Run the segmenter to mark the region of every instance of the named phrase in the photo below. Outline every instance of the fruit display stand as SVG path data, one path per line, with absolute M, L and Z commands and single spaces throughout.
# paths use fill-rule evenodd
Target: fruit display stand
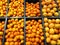
M 1 9 L 0 14 L 0 45 L 60 45 L 60 12 L 59 14 L 60 8 L 60 3 L 59 2 L 60 0 L 0 0 L 0 4 L 1 2 L 0 7 L 0 11 Z

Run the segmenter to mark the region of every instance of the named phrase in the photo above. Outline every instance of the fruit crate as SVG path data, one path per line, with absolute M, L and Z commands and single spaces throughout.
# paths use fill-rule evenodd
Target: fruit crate
M 52 45 L 53 44 L 53 45 L 58 45 L 58 43 L 57 44 L 54 44 L 51 42 L 50 44 L 48 40 L 49 39 L 48 36 L 51 36 L 51 35 L 53 36 L 56 35 L 56 34 L 59 35 L 60 32 L 59 32 L 59 29 L 58 28 L 56 28 L 56 24 L 58 24 L 57 22 L 54 23 L 53 20 L 57 21 L 56 20 L 59 20 L 60 18 L 56 18 L 56 17 L 55 18 L 47 18 L 48 19 L 48 22 L 46 22 L 44 21 L 44 30 L 45 30 L 45 35 L 46 35 L 46 43 L 47 45 Z M 53 35 L 51 33 L 50 31 L 52 31 L 54 33 Z M 52 21 L 52 23 L 49 22 L 50 19 Z M 52 40 L 51 40 L 52 41 L 52 40 L 56 40 L 56 39 L 52 39 L 53 37 L 52 38 L 50 37 Z M 47 24 L 50 24 L 48 25 L 49 27 L 46 27 L 47 26 Z M 53 28 L 51 28 L 54 25 L 54 27 Z M 53 29 L 57 29 L 57 31 Z M 52 31 L 52 29 L 55 31 Z M 58 25 L 57 27 L 59 27 Z M 48 29 L 50 30 L 48 31 Z M 52 24 L 52 26 L 51 25 Z M 51 27 L 50 26 L 51 26 Z M 58 31 L 58 32 L 57 31 Z M 49 35 L 50 34 L 50 35 Z M 51 43 L 52 43 L 52 44 Z M 60 45 L 60 44 L 59 44 Z
M 44 34 L 43 36 L 44 36 L 44 41 L 43 42 L 44 42 L 44 45 L 50 45 L 50 44 L 47 44 L 47 42 L 46 42 L 46 34 L 45 34 L 46 32 L 45 32 L 45 27 L 44 27 L 44 18 L 48 18 L 48 19 L 60 19 L 60 13 L 58 11 L 60 10 L 58 10 L 58 6 L 56 7 L 57 8 L 57 11 L 59 16 L 43 16 L 42 9 L 43 8 L 41 3 L 42 3 L 42 0 L 24 0 L 24 3 L 23 3 L 24 7 L 23 8 L 24 8 L 24 11 L 23 14 L 24 16 L 21 17 L 21 16 L 18 16 L 18 17 L 8 16 L 8 11 L 9 11 L 9 8 L 8 8 L 9 7 L 9 3 L 11 2 L 10 0 L 7 1 L 8 4 L 6 9 L 6 16 L 5 17 L 0 17 L 0 19 L 2 21 L 4 20 L 5 21 L 5 26 L 4 26 L 4 34 L 3 34 L 2 45 L 5 45 L 6 39 L 5 37 L 6 36 L 6 29 L 7 29 L 8 21 L 9 19 L 17 19 L 20 20 L 20 19 L 24 19 L 24 27 L 23 27 L 23 32 L 24 32 L 24 43 L 20 45 L 26 45 L 26 23 L 28 20 L 32 20 L 33 19 L 37 21 L 40 19 L 42 20 L 42 23 L 41 23 L 43 28 L 42 30 L 43 30 Z M 26 16 L 26 2 L 29 2 L 29 3 L 34 3 L 34 4 L 36 3 L 39 2 L 39 12 L 40 12 L 40 15 L 39 16 L 32 16 L 32 17 L 28 17 Z M 55 2 L 58 5 L 56 0 L 54 0 Z M 35 14 L 35 15 L 38 15 L 38 14 Z M 38 44 L 38 45 L 41 45 L 41 44 Z M 31 15 L 29 14 L 28 16 Z M 34 14 L 31 14 L 34 15 Z M 13 1 L 13 0 L 12 0 Z M 33 9 L 32 9 L 33 10 Z

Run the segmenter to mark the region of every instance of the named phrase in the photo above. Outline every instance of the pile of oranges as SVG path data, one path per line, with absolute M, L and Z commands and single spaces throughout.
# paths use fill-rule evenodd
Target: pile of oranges
M 6 39 L 5 45 L 22 45 L 24 42 L 24 34 L 23 30 L 24 26 L 24 19 L 19 19 L 21 20 L 15 19 L 9 19 L 8 21 L 8 25 L 7 26 L 5 39 Z
M 4 21 L 1 21 L 0 24 L 0 45 L 2 45 L 3 34 L 4 30 Z
M 56 7 L 57 7 L 57 5 L 54 0 L 42 0 L 42 10 L 43 16 L 58 16 L 59 15 Z
M 55 44 L 59 45 L 60 43 L 60 19 L 49 19 L 45 18 L 44 21 L 46 23 L 44 23 L 46 34 L 46 42 L 49 44 L 55 45 Z
M 35 3 L 30 3 L 26 2 L 26 16 L 29 17 L 35 17 L 36 16 L 37 17 L 41 15 L 40 13 L 40 9 L 39 2 Z
M 60 11 L 60 0 L 57 0 L 58 5 L 59 9 L 58 7 L 59 11 Z
M 15 17 L 19 17 L 17 16 L 21 17 L 24 16 L 24 5 L 23 4 L 24 0 L 11 0 L 10 4 L 9 2 L 9 7 L 8 16 L 12 17 L 10 16 Z
M 35 19 L 33 19 L 31 20 L 26 21 L 26 45 L 44 45 L 44 35 L 42 27 L 43 29 L 42 25 L 42 22 L 40 18 L 37 22 Z
M 6 16 L 6 12 L 7 4 L 7 0 L 0 0 L 0 17 Z

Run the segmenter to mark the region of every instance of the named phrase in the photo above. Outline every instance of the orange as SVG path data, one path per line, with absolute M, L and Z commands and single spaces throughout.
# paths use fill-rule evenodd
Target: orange
M 50 39 L 54 38 L 53 37 L 52 33 L 50 36 Z
M 56 33 L 60 32 L 56 29 L 54 29 L 55 33 Z
M 48 32 L 49 32 L 49 28 L 47 27 L 45 27 L 45 31 Z
M 44 18 L 44 22 L 47 22 L 49 20 L 46 18 Z
M 55 28 L 59 29 L 60 28 L 60 24 L 55 24 Z
M 17 40 L 15 37 L 14 39 L 15 43 Z
M 49 33 L 46 32 L 46 37 L 48 38 L 49 37 Z
M 39 31 L 40 33 L 44 31 L 42 30 L 41 28 Z
M 57 11 L 57 8 L 53 8 L 54 11 Z
M 14 45 L 19 45 L 18 42 L 15 42 Z
M 55 34 L 57 35 L 53 35 L 53 40 L 58 40 L 59 39 L 59 35 Z
M 14 45 L 14 42 L 10 42 L 10 45 Z
M 58 43 L 56 41 L 52 40 L 51 39 L 51 44 L 57 45 L 56 44 Z
M 2 24 L 4 24 L 4 21 L 2 21 Z
M 24 39 L 24 36 L 20 35 L 20 38 L 21 40 Z
M 18 25 L 14 25 L 14 28 L 18 27 L 16 26 Z
M 31 34 L 34 36 L 37 34 L 33 33 Z
M 33 45 L 37 45 L 37 43 L 35 42 L 33 42 Z
M 53 7 L 57 7 L 57 4 L 53 4 Z
M 12 38 L 15 36 L 12 34 L 9 36 Z
M 60 20 L 58 19 L 56 19 L 56 23 L 60 23 Z
M 40 35 L 36 34 L 36 37 L 39 38 L 39 36 Z
M 54 29 L 52 27 L 49 32 L 50 34 L 54 34 Z
M 55 12 L 54 15 L 57 16 L 59 15 L 58 12 Z
M 42 23 L 42 21 L 40 20 L 37 21 L 40 23 Z
M 50 12 L 50 8 L 47 8 L 47 12 Z
M 35 38 L 35 41 L 38 42 L 39 42 L 39 38 Z
M 0 35 L 3 35 L 3 32 L 0 32 Z
M 21 42 L 21 44 L 24 43 L 24 40 L 21 40 L 20 44 Z
M 45 5 L 42 7 L 46 9 L 47 7 L 47 5 Z
M 55 19 L 52 19 L 52 23 L 55 23 L 56 22 Z
M 48 13 L 48 16 L 52 16 L 52 13 Z
M 10 42 L 14 40 L 12 38 L 8 38 L 8 39 L 6 40 Z
M 49 3 L 48 8 L 52 8 L 53 7 L 51 3 L 50 5 Z
M 51 42 L 51 40 L 48 36 L 48 38 L 46 38 L 46 42 L 49 43 Z
M 20 45 L 21 45 L 20 41 L 19 44 Z
M 19 39 L 19 35 L 18 35 L 14 37 L 17 39 Z
M 44 11 L 43 16 L 47 16 L 47 13 L 45 12 Z
M 58 40 L 57 43 L 57 45 L 59 45 L 60 44 L 60 40 Z
M 41 41 L 43 40 L 39 40 L 39 43 L 43 42 Z
M 55 13 L 55 11 L 53 10 L 49 11 L 52 13 Z
M 37 31 L 34 29 L 32 29 L 33 34 L 35 32 Z
M 29 38 L 26 38 L 26 41 L 29 41 Z
M 43 13 L 46 12 L 46 9 L 43 8 L 42 11 Z
M 41 45 L 44 45 L 44 42 L 41 42 Z
M 43 0 L 42 5 L 45 5 L 45 2 Z
M 40 32 L 39 31 L 36 32 L 39 36 Z
M 42 36 L 45 34 L 42 32 L 41 35 Z
M 6 35 L 5 38 L 8 38 L 8 35 Z
M 45 37 L 41 36 L 41 40 L 44 40 L 44 38 Z
M 26 45 L 31 45 L 31 42 L 27 41 L 29 42 L 26 42 Z
M 0 40 L 1 39 L 4 37 L 0 36 Z
M 48 27 L 49 24 L 48 23 L 44 23 L 44 26 L 47 27 Z
M 19 33 L 22 35 L 25 33 L 23 32 Z
M 27 37 L 31 37 L 31 34 L 26 34 Z
M 5 42 L 5 45 L 9 45 L 9 42 Z
M 2 42 L 0 40 L 0 45 L 2 45 Z
M 49 24 L 52 22 L 50 18 L 48 21 Z

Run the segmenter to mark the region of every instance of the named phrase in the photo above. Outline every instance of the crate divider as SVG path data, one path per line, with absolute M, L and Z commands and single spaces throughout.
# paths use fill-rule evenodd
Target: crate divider
M 26 18 L 24 18 L 24 45 L 26 45 L 26 29 L 25 31 L 26 23 Z
M 55 18 L 53 19 L 58 18 L 60 17 L 58 17 L 42 17 L 45 18 Z
M 26 23 L 26 16 L 25 18 L 26 14 L 26 0 L 24 0 L 24 45 L 26 45 L 26 29 L 25 31 Z
M 46 31 L 45 33 L 44 22 L 44 18 L 42 18 L 42 23 L 44 35 L 44 44 L 47 45 L 46 40 L 46 33 L 45 35 Z
M 0 17 L 0 19 L 5 19 L 7 17 Z
M 4 29 L 3 39 L 2 42 L 3 40 L 2 45 L 4 45 L 5 41 L 5 33 L 7 22 L 7 18 L 5 18 L 5 22 Z
M 6 17 L 9 18 L 25 18 L 23 17 Z
M 24 17 L 27 18 L 42 18 L 43 16 L 39 17 Z
M 6 19 L 8 15 L 8 14 L 9 2 L 9 0 L 7 0 L 7 4 L 6 13 Z
M 42 0 L 39 0 L 40 4 L 40 12 L 42 17 L 44 17 L 42 13 L 42 3 L 41 5 Z

